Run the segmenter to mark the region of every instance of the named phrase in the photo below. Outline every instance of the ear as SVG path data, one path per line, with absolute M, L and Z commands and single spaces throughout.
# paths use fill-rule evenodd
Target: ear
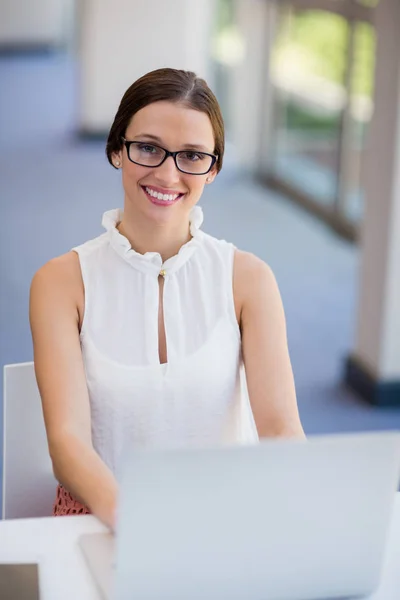
M 215 167 L 207 174 L 206 183 L 207 184 L 211 184 L 214 180 L 217 175 L 217 170 Z
M 120 152 L 118 153 L 113 153 L 112 156 L 112 162 L 114 167 L 118 169 L 122 167 L 122 153 Z

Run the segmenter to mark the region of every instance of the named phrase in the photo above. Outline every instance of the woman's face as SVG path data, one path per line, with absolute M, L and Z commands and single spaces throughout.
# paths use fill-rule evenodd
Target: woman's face
M 119 160 L 122 166 L 122 177 L 125 194 L 125 210 L 130 214 L 140 211 L 143 216 L 158 223 L 177 222 L 188 217 L 190 210 L 198 201 L 201 196 L 205 184 L 212 182 L 216 175 L 215 165 L 207 175 L 193 175 L 184 173 L 178 170 L 172 157 L 168 157 L 162 165 L 151 168 L 138 165 L 130 161 L 125 146 L 120 153 L 113 157 L 114 161 Z M 212 126 L 208 115 L 180 104 L 166 101 L 160 101 L 146 106 L 134 115 L 125 133 L 125 140 L 147 142 L 148 146 L 143 147 L 146 153 L 152 152 L 151 145 L 158 145 L 170 151 L 190 150 L 210 153 L 214 152 L 214 136 Z M 169 196 L 168 201 L 154 196 L 160 194 Z

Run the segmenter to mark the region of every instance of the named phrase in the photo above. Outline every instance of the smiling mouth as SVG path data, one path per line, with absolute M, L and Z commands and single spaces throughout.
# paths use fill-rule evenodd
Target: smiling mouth
M 147 196 L 154 204 L 167 206 L 171 205 L 175 203 L 185 195 L 182 193 L 172 193 L 168 194 L 162 193 L 156 190 L 149 186 L 141 186 L 143 190 Z

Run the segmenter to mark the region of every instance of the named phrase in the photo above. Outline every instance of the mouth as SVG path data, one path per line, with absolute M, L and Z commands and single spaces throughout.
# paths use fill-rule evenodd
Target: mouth
M 161 206 L 171 206 L 179 201 L 185 194 L 177 191 L 171 190 L 161 190 L 160 188 L 156 188 L 152 186 L 141 186 L 145 194 L 152 203 Z

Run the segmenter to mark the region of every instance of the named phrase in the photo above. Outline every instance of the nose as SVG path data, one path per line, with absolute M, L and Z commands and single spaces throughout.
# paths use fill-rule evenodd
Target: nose
M 169 156 L 160 166 L 155 169 L 155 177 L 158 181 L 166 186 L 170 185 L 179 181 L 180 177 L 180 173 L 176 166 L 175 162 L 172 156 Z

